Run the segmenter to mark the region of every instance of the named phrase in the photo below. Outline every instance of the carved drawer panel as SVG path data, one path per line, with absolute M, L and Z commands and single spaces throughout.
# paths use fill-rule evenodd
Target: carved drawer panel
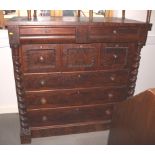
M 97 87 L 104 86 L 109 85 L 107 86 L 120 85 L 127 84 L 128 78 L 128 71 L 126 70 L 119 70 L 117 71 L 90 71 L 82 72 L 84 71 L 76 72 L 65 72 L 61 73 L 61 72 L 56 73 L 36 74 L 26 74 L 24 77 L 24 85 L 26 90 L 38 90 L 53 89 L 72 88 L 91 87 Z
M 68 89 L 62 90 L 42 91 L 34 91 L 36 92 L 30 91 L 31 92 L 26 92 L 26 103 L 29 105 L 33 105 L 39 108 L 39 106 L 44 107 L 52 106 L 53 107 L 69 106 L 73 105 L 77 105 L 96 104 L 103 104 L 107 102 L 113 102 L 122 101 L 127 95 L 127 88 L 125 87 L 118 87 L 106 88 L 98 87 L 96 88 L 86 88 Z
M 130 44 L 128 44 L 130 45 L 126 44 L 118 43 L 120 44 L 114 43 L 116 44 L 112 44 L 108 43 L 110 44 L 102 44 L 101 51 L 100 64 L 103 68 L 108 69 L 117 69 L 126 68 L 128 66 L 129 62 L 128 63 L 129 57 L 129 53 L 131 56 L 132 52 L 132 47 L 131 49 Z
M 98 42 L 107 41 L 111 42 L 118 41 L 120 42 L 121 41 L 123 42 L 127 40 L 128 41 L 134 41 L 138 40 L 139 36 L 139 30 L 135 27 L 130 28 L 128 27 L 123 27 L 119 26 L 119 27 L 114 26 L 116 27 L 104 26 L 100 27 L 90 26 L 89 29 L 89 40 L 93 42 Z
M 97 44 L 65 44 L 67 45 L 63 45 L 62 50 L 63 48 L 62 55 L 62 61 L 63 69 L 66 70 L 88 70 L 95 69 L 98 65 L 99 47 L 99 45 Z
M 45 45 L 39 44 L 34 44 L 36 45 L 30 44 L 32 45 L 24 45 L 22 46 L 23 64 L 24 72 L 40 72 L 53 71 L 57 71 L 59 66 L 60 66 L 59 61 L 60 57 L 60 53 L 59 46 L 55 44 L 43 44 Z
M 110 120 L 113 107 L 112 105 L 97 105 L 93 106 L 85 106 L 81 107 L 81 106 L 65 108 L 51 109 L 46 109 L 38 110 L 40 109 L 32 110 L 28 111 L 28 115 L 30 122 L 30 126 L 35 127 L 39 126 L 58 125 L 69 124 L 76 123 L 89 122 L 105 120 Z

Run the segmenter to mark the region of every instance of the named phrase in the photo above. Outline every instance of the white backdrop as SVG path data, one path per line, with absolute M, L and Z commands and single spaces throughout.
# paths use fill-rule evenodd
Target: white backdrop
M 11 53 L 9 46 L 7 32 L 7 30 L 0 30 L 0 113 L 7 113 L 16 112 L 18 111 L 17 104 L 14 80 Z M 146 89 L 150 88 L 155 87 L 155 36 L 155 26 L 154 24 L 152 30 L 148 35 L 148 39 L 145 47 L 143 47 L 141 54 L 141 60 L 140 65 L 137 82 L 136 86 L 135 93 L 136 94 Z M 128 18 L 145 21 L 146 17 L 146 11 L 126 11 L 126 17 Z M 155 24 L 155 11 L 152 12 L 151 22 Z M 121 15 L 121 11 L 115 11 L 115 15 L 119 16 Z

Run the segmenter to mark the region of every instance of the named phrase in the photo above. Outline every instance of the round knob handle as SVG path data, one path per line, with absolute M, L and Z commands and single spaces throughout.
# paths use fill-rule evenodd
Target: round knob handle
M 113 30 L 113 34 L 117 34 L 117 30 Z
M 80 91 L 78 89 L 77 94 L 80 94 Z
M 113 54 L 113 58 L 116 59 L 118 58 L 118 55 L 117 54 Z
M 83 48 L 83 45 L 78 46 L 81 48 Z
M 111 75 L 113 76 L 110 76 L 110 80 L 113 81 L 115 80 L 115 76 Z
M 40 55 L 39 60 L 41 63 L 45 62 L 45 59 L 42 55 L 41 57 Z
M 111 115 L 111 110 L 109 109 L 108 108 L 105 112 L 106 115 Z
M 41 98 L 40 102 L 42 103 L 40 104 L 46 104 L 47 102 L 48 101 L 44 98 Z
M 42 121 L 44 122 L 48 120 L 47 116 L 42 116 Z
M 113 98 L 113 94 L 111 93 L 109 93 L 108 96 L 109 98 Z
M 13 32 L 9 32 L 9 35 L 14 35 L 14 33 Z
M 78 78 L 81 78 L 81 75 L 79 73 Z
M 45 84 L 45 80 L 41 80 L 40 82 L 41 86 L 44 86 Z
M 115 44 L 115 47 L 119 47 L 119 44 Z
M 40 46 L 40 49 L 44 48 L 42 47 L 44 46 Z

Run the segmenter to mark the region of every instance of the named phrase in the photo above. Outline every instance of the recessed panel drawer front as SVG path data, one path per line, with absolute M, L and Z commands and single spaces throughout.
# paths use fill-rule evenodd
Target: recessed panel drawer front
M 53 107 L 77 105 L 96 104 L 103 104 L 109 102 L 113 102 L 122 101 L 127 95 L 127 88 L 125 87 L 118 87 L 114 88 L 93 88 L 73 89 L 46 91 L 30 92 L 26 92 L 26 102 L 29 106 L 33 105 L 39 108 L 39 104 L 42 107 L 46 107 L 51 106 Z
M 36 44 L 32 44 L 30 45 L 24 45 L 22 46 L 23 62 L 24 72 L 40 72 L 55 71 L 59 70 L 60 63 L 59 65 L 60 53 L 59 46 L 55 44 Z
M 137 40 L 138 42 L 139 34 L 139 30 L 135 27 L 109 27 L 111 26 L 99 27 L 91 26 L 89 29 L 89 40 L 93 42 L 98 42 L 107 41 L 111 42 L 118 41 L 118 42 L 123 41 L 121 42 L 128 41 L 135 41 Z
M 111 120 L 111 115 L 113 107 L 112 105 L 98 105 L 94 106 L 88 106 L 82 107 L 82 106 L 66 108 L 57 109 L 41 110 L 28 111 L 28 115 L 30 122 L 30 126 L 35 127 L 39 126 L 58 125 L 69 124 L 76 123 L 89 122 L 98 121 Z
M 66 44 L 68 45 L 63 45 L 62 58 L 62 64 L 63 70 L 70 70 L 68 71 L 75 70 L 90 70 L 95 69 L 98 65 L 98 63 L 99 49 L 100 51 L 99 46 L 98 44 Z
M 62 42 L 75 42 L 76 40 L 76 28 L 74 27 L 45 27 L 47 26 L 41 27 L 37 26 L 33 27 L 34 26 L 30 26 L 28 27 L 20 27 L 20 38 L 21 42 L 30 42 L 30 41 L 34 42 L 38 42 L 44 39 L 45 44 L 47 41 L 54 43 Z
M 130 55 L 132 54 L 132 50 L 130 49 L 130 45 L 126 44 L 110 44 L 106 43 L 108 44 L 102 44 L 101 51 L 100 63 L 101 67 L 103 67 L 105 69 L 117 69 L 126 68 L 129 64 L 128 59 L 129 61 L 129 53 Z
M 54 73 L 44 74 L 26 74 L 24 77 L 24 86 L 26 90 L 31 90 L 29 91 L 38 90 L 57 89 L 79 88 L 86 87 L 91 87 L 112 86 L 116 86 L 123 85 L 127 84 L 128 78 L 128 71 L 126 70 L 119 70 L 117 71 L 99 71 L 73 72 Z

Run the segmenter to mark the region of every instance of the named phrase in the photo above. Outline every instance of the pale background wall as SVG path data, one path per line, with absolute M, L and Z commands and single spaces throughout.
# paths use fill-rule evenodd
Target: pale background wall
M 9 47 L 8 37 L 7 34 L 7 30 L 0 30 L 0 113 L 5 113 L 16 112 L 18 111 L 17 104 L 15 89 L 15 85 L 14 81 L 12 61 L 11 55 L 11 51 Z M 154 23 L 153 27 L 151 32 L 149 32 L 147 41 L 146 46 L 142 48 L 141 55 L 141 60 L 140 65 L 137 82 L 136 86 L 135 93 L 136 94 L 146 89 L 150 88 L 155 87 L 155 60 L 154 62 L 155 56 L 155 11 L 152 12 L 151 22 Z M 145 21 L 146 17 L 146 11 L 133 11 L 129 10 L 131 11 L 126 11 L 126 17 L 132 19 Z M 115 15 L 119 16 L 121 15 L 121 11 L 115 11 Z

